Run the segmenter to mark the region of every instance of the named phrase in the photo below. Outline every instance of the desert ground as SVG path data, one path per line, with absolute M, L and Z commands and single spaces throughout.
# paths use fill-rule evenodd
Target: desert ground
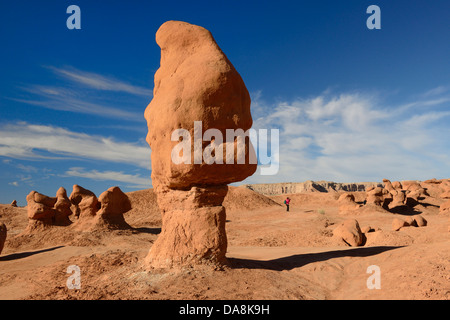
M 350 192 L 360 206 L 357 210 L 342 210 L 338 199 L 344 191 L 332 192 L 308 192 L 266 196 L 241 186 L 230 187 L 224 203 L 227 213 L 228 265 L 220 268 L 202 267 L 185 268 L 181 270 L 160 270 L 148 271 L 143 268 L 142 262 L 161 230 L 161 217 L 153 190 L 149 189 L 127 193 L 133 208 L 123 215 L 130 228 L 111 230 L 102 229 L 87 231 L 67 226 L 56 226 L 34 233 L 24 233 L 28 223 L 27 207 L 14 207 L 8 204 L 0 205 L 0 221 L 7 226 L 8 234 L 0 259 L 0 299 L 67 299 L 206 300 L 269 300 L 414 299 L 450 300 L 450 244 L 449 215 L 440 213 L 439 206 L 443 201 L 430 197 L 428 203 L 423 202 L 403 212 L 394 213 L 384 209 L 363 204 L 367 193 L 363 191 Z M 355 248 L 333 236 L 333 231 L 342 221 L 356 219 L 361 229 L 365 230 L 363 243 Z M 408 226 L 394 232 L 392 225 L 394 218 L 406 219 L 420 214 L 428 223 L 421 227 Z M 66 282 L 70 276 L 66 269 L 71 265 L 77 265 L 80 269 L 81 289 L 69 289 Z M 379 266 L 380 289 L 368 288 L 368 266 Z M 290 212 L 286 211 L 283 201 L 287 196 L 291 198 Z

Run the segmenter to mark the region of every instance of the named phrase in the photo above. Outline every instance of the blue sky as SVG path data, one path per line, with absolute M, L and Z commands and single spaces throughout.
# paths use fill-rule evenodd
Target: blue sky
M 257 173 L 244 182 L 248 183 L 317 180 L 330 180 L 340 182 L 423 179 L 450 177 L 450 30 L 448 1 L 198 1 L 0 1 L 0 203 L 9 203 L 14 199 L 25 206 L 25 197 L 32 189 L 53 196 L 61 185 L 70 193 L 73 184 L 79 184 L 99 194 L 111 186 L 118 185 L 126 192 L 151 186 L 150 150 L 144 139 L 147 131 L 143 112 L 152 98 L 153 76 L 159 65 L 160 51 L 153 37 L 159 26 L 167 20 L 180 20 L 207 27 L 243 78 L 251 95 L 254 128 L 280 129 L 279 170 L 277 175 L 263 176 Z M 81 30 L 68 30 L 66 8 L 73 3 L 81 8 Z M 381 30 L 368 30 L 366 8 L 373 3 L 381 8 Z

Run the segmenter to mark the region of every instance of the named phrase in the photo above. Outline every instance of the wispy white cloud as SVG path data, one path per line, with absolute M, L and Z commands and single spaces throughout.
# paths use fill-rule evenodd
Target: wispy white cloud
M 53 85 L 31 84 L 19 87 L 25 93 L 20 97 L 7 97 L 8 99 L 19 102 L 54 110 L 94 115 L 107 118 L 114 118 L 132 121 L 144 121 L 143 113 L 143 109 L 152 96 L 152 91 L 151 89 L 133 85 L 119 80 L 112 77 L 107 77 L 96 73 L 81 71 L 71 67 L 63 68 L 58 68 L 51 66 L 45 67 L 67 81 L 62 83 L 59 81 L 57 86 Z M 133 106 L 132 101 L 137 101 L 142 107 Z M 119 95 L 124 92 L 126 96 Z M 103 90 L 108 92 L 101 94 Z
M 12 124 L 5 124 L 0 127 L 0 156 L 10 157 L 20 159 L 55 159 L 74 158 L 81 159 L 98 160 L 135 165 L 144 168 L 150 169 L 150 148 L 146 145 L 142 145 L 138 143 L 123 142 L 117 141 L 113 138 L 93 135 L 71 131 L 60 127 L 45 125 L 36 125 L 23 122 Z
M 40 170 L 36 167 L 29 165 L 25 165 L 18 163 L 20 164 L 15 165 L 15 167 L 25 172 L 31 173 L 35 173 L 39 171 Z
M 143 114 L 134 113 L 116 108 L 104 106 L 97 103 L 91 103 L 86 101 L 65 97 L 60 95 L 48 100 L 40 101 L 42 100 L 34 100 L 11 98 L 11 100 L 32 105 L 39 106 L 49 109 L 79 113 L 96 115 L 108 118 L 116 118 L 134 121 L 143 121 Z
M 427 97 L 439 95 L 443 94 L 449 91 L 450 91 L 450 86 L 446 86 L 440 85 L 442 86 L 439 86 L 429 90 L 422 94 L 423 97 Z
M 444 118 L 450 117 L 450 111 L 432 111 L 427 113 L 412 115 L 412 116 L 401 123 L 405 128 L 409 127 L 414 128 L 423 128 L 428 125 L 430 125 L 434 122 L 440 120 Z
M 95 115 L 107 118 L 117 118 L 125 120 L 140 121 L 144 121 L 143 112 L 135 112 L 127 110 L 127 106 L 121 107 L 116 107 L 105 105 L 96 101 L 95 93 L 91 93 L 91 96 L 87 95 L 86 92 L 78 89 L 52 86 L 34 85 L 20 87 L 24 92 L 33 94 L 33 98 L 8 98 L 11 100 L 42 107 L 49 109 L 64 111 Z
M 31 175 L 27 175 L 19 174 L 16 177 L 18 180 L 8 183 L 10 185 L 11 185 L 15 187 L 18 187 L 22 185 L 34 186 L 34 184 L 33 179 Z
M 64 68 L 59 68 L 52 66 L 46 67 L 51 70 L 56 74 L 72 82 L 75 82 L 84 86 L 92 88 L 97 90 L 110 91 L 123 92 L 128 93 L 134 95 L 139 95 L 147 97 L 152 97 L 152 90 L 148 88 L 143 87 L 134 85 L 128 83 L 117 79 L 113 77 L 107 77 L 96 73 L 83 71 L 76 69 L 72 67 Z
M 386 177 L 396 179 L 425 179 L 450 175 L 449 158 L 450 143 L 448 139 L 450 132 L 448 125 L 449 111 L 442 111 L 442 107 L 446 105 L 445 97 L 435 95 L 432 100 L 441 102 L 433 104 L 430 99 L 427 108 L 408 108 L 387 106 L 376 96 L 359 93 L 331 94 L 327 92 L 311 98 L 271 104 L 263 100 L 260 92 L 252 96 L 252 111 L 255 116 L 253 129 L 268 128 L 280 128 L 280 165 L 278 174 L 274 176 L 252 176 L 245 182 L 272 182 L 318 180 L 324 179 L 343 182 L 362 181 L 378 181 Z
M 85 168 L 79 167 L 73 167 L 65 172 L 65 175 L 72 177 L 79 177 L 103 181 L 113 181 L 120 182 L 128 184 L 127 187 L 136 188 L 147 188 L 151 187 L 151 182 L 150 177 L 143 177 L 138 174 L 133 175 L 122 172 L 112 171 L 102 171 L 92 170 L 86 171 Z
M 414 109 L 434 107 L 432 106 L 446 105 L 446 103 L 450 102 L 450 97 L 438 97 L 440 98 L 436 98 L 422 99 L 408 103 L 402 105 L 397 108 L 396 108 L 398 113 L 402 113 L 414 108 L 416 108 Z

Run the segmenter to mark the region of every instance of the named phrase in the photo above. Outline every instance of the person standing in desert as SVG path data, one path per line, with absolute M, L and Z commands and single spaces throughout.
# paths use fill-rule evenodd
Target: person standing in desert
M 290 199 L 288 196 L 284 202 L 285 206 L 286 205 L 287 210 L 285 211 L 289 212 L 289 209 Z

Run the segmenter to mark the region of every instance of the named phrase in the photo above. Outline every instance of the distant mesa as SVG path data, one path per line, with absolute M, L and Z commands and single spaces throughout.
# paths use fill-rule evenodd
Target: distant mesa
M 269 184 L 247 184 L 246 187 L 252 190 L 267 196 L 296 193 L 311 192 L 337 192 L 344 191 L 348 192 L 365 191 L 371 187 L 382 187 L 383 183 L 372 182 L 350 183 L 338 183 L 330 181 L 315 181 L 309 180 L 304 182 L 271 183 Z

